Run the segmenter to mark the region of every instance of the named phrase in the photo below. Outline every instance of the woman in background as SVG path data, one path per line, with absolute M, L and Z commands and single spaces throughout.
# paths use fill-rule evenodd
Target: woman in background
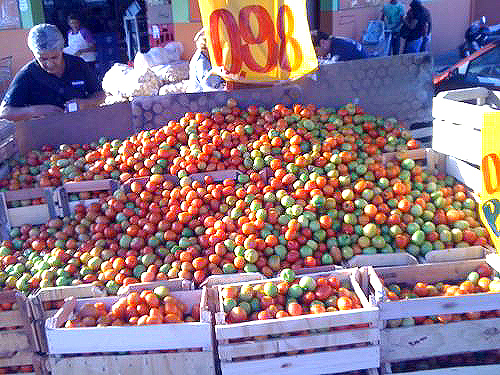
M 81 26 L 81 20 L 79 16 L 75 14 L 70 14 L 68 17 L 68 24 L 70 28 L 67 35 L 68 45 L 64 50 L 65 53 L 81 57 L 85 61 L 95 69 L 96 57 L 96 46 L 94 38 L 91 32 L 86 28 Z

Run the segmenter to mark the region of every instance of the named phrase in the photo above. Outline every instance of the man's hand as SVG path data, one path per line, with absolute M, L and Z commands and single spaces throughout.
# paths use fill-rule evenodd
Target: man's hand
M 48 104 L 43 104 L 45 105 L 33 105 L 29 107 L 28 107 L 30 111 L 31 116 L 33 119 L 37 119 L 45 117 L 52 114 L 59 113 L 63 112 L 63 109 L 57 106 Z

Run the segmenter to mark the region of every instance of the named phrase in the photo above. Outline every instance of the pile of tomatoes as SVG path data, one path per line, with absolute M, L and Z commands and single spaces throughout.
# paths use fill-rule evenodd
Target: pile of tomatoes
M 337 110 L 298 105 L 288 108 L 279 104 L 268 111 L 252 106 L 243 111 L 231 100 L 226 106 L 207 113 L 188 113 L 176 123 L 172 121 L 160 129 L 141 132 L 121 142 L 101 140 L 83 153 L 69 146 L 60 148 L 66 158 L 50 158 L 57 163 L 79 155 L 83 172 L 74 179 L 119 178 L 123 183 L 133 177 L 150 176 L 144 181 L 133 180 L 114 193 L 87 207 L 77 205 L 74 216 L 53 220 L 38 228 L 27 225 L 12 230 L 11 239 L 0 246 L 0 286 L 29 292 L 32 288 L 95 282 L 106 286 L 110 293 L 129 283 L 181 277 L 200 283 L 211 274 L 259 271 L 268 277 L 285 268 L 294 269 L 342 263 L 355 255 L 406 251 L 421 257 L 431 250 L 488 243 L 487 231 L 479 224 L 474 201 L 468 197 L 464 186 L 445 176 L 432 176 L 410 158 L 383 164 L 376 156 L 383 152 L 412 149 L 418 146 L 395 120 L 378 118 L 364 113 L 358 106 L 349 104 Z M 216 182 L 209 172 L 201 182 L 190 179 L 192 173 L 236 169 L 241 173 L 236 178 Z M 176 187 L 165 174 L 173 174 L 181 180 Z

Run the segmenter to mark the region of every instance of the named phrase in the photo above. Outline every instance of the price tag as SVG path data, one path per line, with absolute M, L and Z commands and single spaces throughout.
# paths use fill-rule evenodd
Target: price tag
M 250 81 L 264 82 L 286 80 L 292 80 L 316 70 L 318 63 L 310 35 L 306 9 L 306 0 L 199 0 L 202 21 L 206 31 L 207 39 L 212 67 L 227 80 L 234 81 Z
M 481 203 L 479 209 L 479 213 L 482 221 L 487 229 L 498 253 L 500 249 L 500 149 L 500 145 L 498 141 L 500 138 L 500 113 L 486 113 L 484 119 L 484 124 L 482 130 L 482 159 L 481 170 L 483 179 L 482 186 Z

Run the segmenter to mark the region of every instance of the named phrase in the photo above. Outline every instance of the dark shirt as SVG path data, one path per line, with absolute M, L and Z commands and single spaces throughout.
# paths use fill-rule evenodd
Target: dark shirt
M 410 8 L 407 15 L 410 23 L 414 18 L 417 22 L 415 28 L 409 30 L 408 36 L 405 38 L 408 40 L 415 40 L 424 36 L 426 18 L 424 13 L 423 8 Z
M 85 61 L 79 57 L 63 54 L 65 65 L 63 76 L 59 78 L 47 72 L 34 60 L 24 66 L 16 75 L 5 95 L 4 100 L 5 104 L 14 107 L 21 107 L 33 105 L 51 104 L 64 108 L 64 103 L 71 99 L 80 98 L 86 98 L 96 92 L 101 90 L 101 88 L 96 75 Z
M 345 61 L 366 58 L 367 56 L 363 50 L 361 44 L 357 42 L 347 38 L 336 37 L 332 37 L 330 53 L 331 56 L 338 56 L 338 61 Z
M 422 6 L 423 12 L 424 22 L 428 24 L 428 31 L 427 29 L 428 34 L 430 34 L 432 30 L 432 25 L 431 14 L 429 10 L 427 8 L 423 7 Z

